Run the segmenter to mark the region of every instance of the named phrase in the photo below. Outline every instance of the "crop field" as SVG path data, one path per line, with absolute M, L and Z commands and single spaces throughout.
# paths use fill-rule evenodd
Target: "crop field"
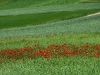
M 86 3 L 82 4 L 84 3 L 80 3 L 78 4 L 74 4 L 60 5 L 52 5 L 37 7 L 30 7 L 22 8 L 18 8 L 12 9 L 14 8 L 10 9 L 4 9 L 6 10 L 2 9 L 0 11 L 0 16 L 6 16 L 10 15 L 15 16 L 13 15 L 17 16 L 16 15 L 28 14 L 32 14 L 45 13 L 55 12 L 68 11 L 72 11 L 85 10 L 99 9 L 100 5 L 100 3 Z
M 89 33 L 96 32 L 100 32 L 99 30 L 100 28 L 100 15 L 93 15 L 95 16 L 83 17 L 75 19 L 68 20 L 56 22 L 45 24 L 33 26 L 21 27 L 22 28 L 7 29 L 1 29 L 0 32 L 0 38 L 4 37 L 7 38 L 5 37 L 10 37 L 25 36 L 39 36 L 56 34 L 72 33 Z
M 33 25 L 37 25 L 49 22 L 49 23 L 54 21 L 63 20 L 74 18 L 76 18 L 82 16 L 87 15 L 91 13 L 91 14 L 100 11 L 98 10 L 84 10 L 82 11 L 74 11 L 60 12 L 55 12 L 47 14 L 46 13 L 42 14 L 30 14 L 22 15 L 14 16 L 10 16 L 4 17 L 6 16 L 0 17 L 0 22 L 1 20 L 0 25 L 0 29 L 8 28 L 13 27 L 18 27 L 16 28 L 21 27 L 32 25 L 33 27 Z M 9 22 L 9 26 L 8 24 Z
M 0 75 L 100 75 L 100 0 L 47 0 L 0 0 Z

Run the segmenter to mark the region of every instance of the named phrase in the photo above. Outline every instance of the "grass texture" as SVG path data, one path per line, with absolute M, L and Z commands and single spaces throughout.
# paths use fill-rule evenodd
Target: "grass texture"
M 97 43 L 100 44 L 100 37 L 99 39 L 100 35 L 100 34 L 95 32 L 93 33 L 85 33 L 71 34 L 67 34 L 53 35 L 40 36 L 34 37 L 30 36 L 29 38 L 29 36 L 25 37 L 17 37 L 13 38 L 15 37 L 5 38 L 7 39 L 4 38 L 0 39 L 0 49 L 2 50 L 3 49 L 10 48 L 14 49 L 22 47 L 23 48 L 28 42 L 29 46 L 33 46 L 35 44 L 39 44 L 43 47 L 45 47 L 52 44 L 60 44 L 58 45 L 65 43 L 70 44 L 68 45 L 72 44 L 79 45 L 79 44 L 83 44 L 87 42 L 89 42 L 89 44 L 93 44 Z
M 46 1 L 48 0 L 41 0 L 43 1 L 39 0 L 27 0 L 29 1 L 25 0 L 10 0 L 9 3 L 1 6 L 0 9 L 6 9 L 17 8 L 30 7 L 42 6 L 51 5 L 55 5 L 66 4 L 75 3 L 79 1 L 80 0 L 73 0 L 75 1 L 71 0 L 59 0 L 61 1 L 57 0 L 52 0 Z M 8 1 L 9 0 L 5 0 L 0 2 L 4 2 L 3 3 Z
M 72 11 L 85 10 L 99 9 L 100 9 L 100 3 L 80 3 L 78 4 L 74 4 L 60 5 L 52 5 L 37 7 L 33 7 L 21 8 L 7 9 L 3 10 L 5 9 L 1 10 L 0 11 L 0 16 L 6 16 L 10 15 L 15 16 L 13 15 L 17 16 L 15 15 L 29 14 L 33 14 L 46 13 L 55 12 L 68 11 Z
M 65 20 L 79 17 L 90 14 L 95 13 L 100 11 L 100 10 L 81 10 L 79 11 L 74 11 L 60 12 L 55 12 L 44 14 L 46 13 L 42 14 L 30 14 L 15 16 L 6 16 L 0 17 L 0 29 L 10 28 L 21 27 L 30 26 L 28 25 L 32 26 L 30 25 L 35 26 L 36 25 L 45 23 L 50 22 L 62 20 Z
M 96 2 L 100 2 L 100 0 L 52 0 L 46 1 L 48 0 L 41 0 L 43 1 L 39 0 L 27 0 L 29 1 L 25 0 L 1 0 L 0 3 L 1 4 L 2 4 L 0 7 L 0 9 L 9 9 L 18 8 L 31 7 L 45 6 L 50 5 L 55 5 L 68 4 L 76 3 L 80 3 L 84 2 L 85 3 Z
M 50 1 L 44 0 L 0 0 L 0 50 L 5 50 L 11 48 L 15 50 L 18 48 L 27 46 L 25 45 L 27 44 L 31 46 L 40 44 L 42 47 L 46 47 L 51 44 L 60 44 L 67 43 L 68 45 L 75 44 L 75 45 L 87 43 L 92 44 L 90 45 L 95 44 L 97 48 L 99 43 L 100 45 L 100 15 L 98 14 L 99 15 L 85 16 L 91 13 L 99 12 L 100 8 L 100 0 L 48 0 Z M 97 57 L 93 57 L 69 56 L 55 57 L 51 58 L 48 60 L 44 58 L 39 57 L 39 58 L 31 60 L 32 59 L 18 60 L 11 60 L 12 62 L 8 60 L 1 62 L 2 58 L 0 55 L 0 74 L 3 75 L 99 75 L 100 73 L 100 61 L 99 50 L 98 52 Z M 18 28 L 10 28 L 11 27 L 20 27 Z M 3 28 L 8 28 L 10 29 L 1 29 Z M 32 25 L 37 25 L 35 26 L 30 26 Z M 23 27 L 23 26 L 27 26 L 28 27 Z M 19 26 L 24 25 L 21 27 Z M 59 22 L 54 22 L 57 21 Z
M 38 58 L 37 60 L 29 60 L 21 61 L 23 60 L 14 61 L 11 63 L 8 62 L 10 61 L 0 64 L 1 68 L 0 69 L 0 74 L 4 75 L 8 74 L 6 75 L 14 75 L 12 74 L 16 75 L 20 74 L 21 75 L 34 75 L 32 74 L 37 75 L 54 75 L 52 74 L 59 75 L 82 75 L 80 74 L 85 75 L 98 75 L 100 72 L 100 65 L 99 65 L 100 63 L 99 58 L 90 58 L 74 57 L 63 57 L 59 58 L 53 58 L 49 60 L 48 61 L 42 58 Z
M 9 29 L 4 29 L 0 30 L 0 38 L 9 37 L 24 36 L 40 36 L 56 34 L 69 33 L 89 33 L 96 32 L 100 32 L 100 20 L 99 22 L 100 18 L 100 15 L 98 15 L 100 14 L 86 17 L 84 17 L 71 20 L 68 20 L 56 22 L 47 24 L 39 25 L 35 26 L 31 26 L 19 28 Z

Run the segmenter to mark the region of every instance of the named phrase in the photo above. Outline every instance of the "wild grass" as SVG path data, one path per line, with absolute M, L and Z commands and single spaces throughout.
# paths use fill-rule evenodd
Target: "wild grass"
M 100 72 L 100 65 L 99 65 L 100 63 L 99 58 L 95 58 L 79 57 L 64 57 L 66 56 L 58 58 L 53 58 L 48 60 L 42 59 L 44 58 L 39 58 L 35 60 L 36 59 L 32 60 L 27 60 L 27 59 L 24 61 L 20 60 L 11 62 L 8 61 L 7 63 L 7 61 L 1 64 L 0 65 L 1 69 L 0 67 L 0 74 L 4 75 L 8 74 L 6 75 L 19 75 L 17 74 L 24 75 L 34 75 L 32 74 L 37 75 L 54 75 L 52 74 L 59 75 L 82 75 L 80 74 L 85 75 L 98 75 Z
M 64 43 L 67 43 L 68 45 L 73 44 L 77 45 L 84 44 L 87 42 L 90 44 L 96 44 L 96 43 L 100 44 L 100 37 L 99 39 L 100 35 L 100 31 L 99 33 L 94 33 L 96 32 L 92 33 L 85 33 L 71 34 L 65 34 L 53 35 L 39 36 L 34 37 L 30 36 L 29 38 L 29 36 L 23 37 L 19 36 L 21 37 L 16 37 L 4 38 L 0 39 L 0 49 L 2 50 L 3 49 L 10 48 L 14 49 L 22 47 L 23 48 L 28 42 L 29 46 L 33 46 L 34 44 L 38 44 L 42 46 L 43 47 L 47 47 L 48 45 L 55 44 L 59 44 L 60 45 Z

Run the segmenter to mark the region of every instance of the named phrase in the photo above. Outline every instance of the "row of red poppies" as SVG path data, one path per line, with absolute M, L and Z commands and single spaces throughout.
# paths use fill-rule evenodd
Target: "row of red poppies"
M 40 45 L 29 46 L 27 43 L 26 46 L 22 48 L 14 49 L 8 48 L 4 50 L 0 50 L 0 58 L 7 59 L 13 59 L 11 58 L 17 59 L 27 57 L 31 59 L 34 57 L 39 56 L 41 56 L 45 58 L 50 58 L 56 55 L 56 56 L 60 57 L 59 56 L 65 55 L 70 56 L 76 56 L 74 55 L 78 56 L 76 55 L 81 56 L 92 56 L 99 57 L 100 49 L 100 45 L 98 44 L 89 45 L 87 41 L 85 44 L 81 45 L 75 45 L 73 44 L 69 45 L 65 43 L 60 45 L 56 44 L 52 44 L 50 45 L 45 48 L 40 46 Z

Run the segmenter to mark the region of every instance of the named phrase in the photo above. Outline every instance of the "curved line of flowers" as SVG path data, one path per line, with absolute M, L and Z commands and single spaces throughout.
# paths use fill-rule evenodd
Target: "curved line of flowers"
M 87 56 L 85 55 L 90 56 L 88 55 L 92 56 L 99 57 L 100 45 L 99 44 L 89 45 L 89 43 L 87 42 L 83 45 L 77 46 L 73 44 L 69 45 L 68 45 L 65 43 L 61 45 L 56 44 L 54 45 L 52 44 L 46 47 L 46 48 L 39 46 L 41 45 L 36 45 L 36 43 L 33 47 L 28 45 L 27 43 L 26 46 L 22 48 L 14 49 L 14 50 L 10 48 L 8 48 L 4 50 L 0 50 L 0 61 L 6 59 L 13 59 L 11 58 L 15 59 L 26 58 L 26 57 L 30 59 L 31 59 L 37 56 L 41 56 L 45 58 L 50 58 L 56 55 L 59 57 L 63 55 L 72 56 L 76 56 L 74 55 L 78 56 L 76 55 L 81 56 Z

